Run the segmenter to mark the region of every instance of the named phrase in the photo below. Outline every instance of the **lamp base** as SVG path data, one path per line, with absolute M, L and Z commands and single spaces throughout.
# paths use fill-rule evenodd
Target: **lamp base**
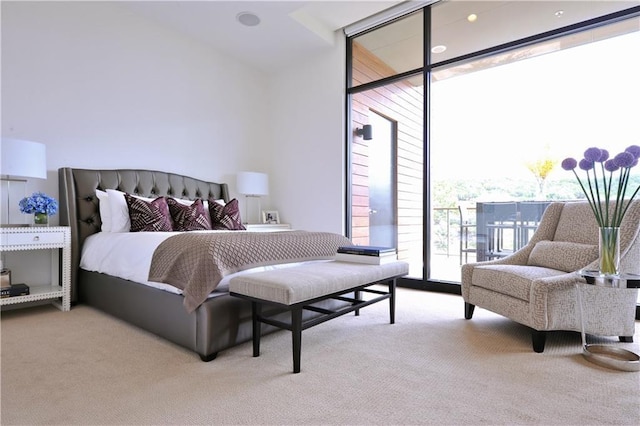
M 261 209 L 260 196 L 254 195 L 245 195 L 245 216 L 243 219 L 243 224 L 259 224 L 261 223 L 261 219 L 260 215 L 261 213 Z M 251 219 L 249 216 L 249 199 L 251 198 L 257 198 L 258 200 L 258 208 L 257 217 L 255 222 L 251 221 Z
M 29 224 L 24 221 L 28 216 L 19 211 L 19 201 L 25 197 L 26 193 L 26 180 L 22 179 L 7 177 L 2 177 L 0 180 L 2 184 L 0 187 L 0 198 L 2 201 L 0 204 L 1 208 L 0 213 L 0 224 L 5 225 L 8 227 L 28 226 Z M 24 220 L 20 223 L 14 223 L 17 218 L 21 218 Z

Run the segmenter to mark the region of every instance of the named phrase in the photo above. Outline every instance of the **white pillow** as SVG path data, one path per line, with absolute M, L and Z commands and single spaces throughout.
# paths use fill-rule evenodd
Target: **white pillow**
M 99 210 L 102 223 L 101 230 L 103 232 L 111 232 L 111 225 L 112 221 L 111 216 L 111 208 L 108 200 L 108 196 L 107 192 L 96 189 L 96 195 L 99 201 Z
M 131 225 L 128 206 L 124 196 L 124 192 L 111 189 L 106 190 L 110 207 L 111 219 L 111 228 L 110 232 L 115 233 L 130 232 Z M 138 196 L 133 196 L 135 197 L 149 202 L 154 200 L 154 198 L 149 198 Z

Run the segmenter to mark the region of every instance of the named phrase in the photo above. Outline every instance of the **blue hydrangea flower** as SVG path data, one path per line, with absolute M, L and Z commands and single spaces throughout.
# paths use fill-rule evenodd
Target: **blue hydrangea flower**
M 26 214 L 45 213 L 49 216 L 55 215 L 58 210 L 58 204 L 55 199 L 41 192 L 35 192 L 29 197 L 23 198 L 19 203 L 19 207 L 21 212 Z

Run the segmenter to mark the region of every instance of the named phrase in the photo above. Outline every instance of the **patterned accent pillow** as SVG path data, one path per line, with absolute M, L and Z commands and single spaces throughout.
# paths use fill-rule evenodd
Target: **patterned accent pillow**
M 130 232 L 146 232 L 169 231 L 173 230 L 171 218 L 167 202 L 164 197 L 159 197 L 154 200 L 149 202 L 133 196 L 129 194 L 124 195 L 128 207 L 131 225 Z
M 167 197 L 167 202 L 171 218 L 173 222 L 173 231 L 180 231 L 210 230 L 211 226 L 209 218 L 209 214 L 205 208 L 202 200 L 198 198 L 190 205 L 186 205 L 170 197 Z
M 220 204 L 213 199 L 209 199 L 208 205 L 211 218 L 211 226 L 213 230 L 244 230 L 246 229 L 242 224 L 238 203 L 238 200 L 234 198 L 224 205 Z
M 583 268 L 598 258 L 598 246 L 594 245 L 576 243 L 559 241 L 550 241 L 544 240 L 536 243 L 529 256 L 528 265 L 533 266 L 539 266 L 566 272 L 572 272 Z

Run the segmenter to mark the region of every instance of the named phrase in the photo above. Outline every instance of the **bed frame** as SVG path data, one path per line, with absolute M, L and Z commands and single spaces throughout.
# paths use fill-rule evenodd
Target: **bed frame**
M 185 176 L 159 171 L 125 169 L 121 170 L 94 170 L 67 168 L 59 168 L 60 224 L 70 226 L 72 242 L 71 255 L 71 304 L 83 303 L 89 305 L 184 347 L 196 352 L 204 362 L 213 360 L 220 351 L 251 340 L 251 302 L 225 294 L 217 297 L 210 298 L 190 314 L 183 305 L 183 296 L 171 293 L 142 284 L 104 274 L 80 269 L 79 264 L 83 243 L 87 237 L 100 231 L 102 224 L 95 190 L 114 189 L 146 197 L 168 196 L 192 200 L 198 197 L 229 200 L 228 184 L 211 183 Z M 265 325 L 262 329 L 262 335 L 274 331 L 275 327 Z

